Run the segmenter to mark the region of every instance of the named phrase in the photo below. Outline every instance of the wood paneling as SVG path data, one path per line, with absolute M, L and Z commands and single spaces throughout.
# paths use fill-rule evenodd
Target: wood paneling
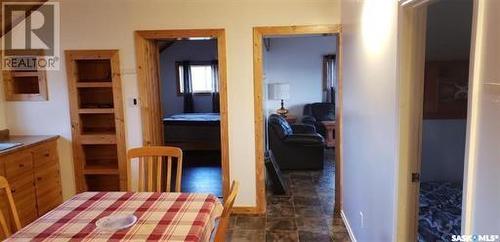
M 218 53 L 219 85 L 220 101 L 221 149 L 221 153 L 223 181 L 222 180 L 224 197 L 227 197 L 229 190 L 229 151 L 228 128 L 227 89 L 227 83 L 226 38 L 224 29 L 186 29 L 184 30 L 152 30 L 136 31 L 135 38 L 139 95 L 139 103 L 141 111 L 143 139 L 143 144 L 147 146 L 163 144 L 163 128 L 160 96 L 159 59 L 159 54 L 158 41 L 193 37 L 212 37 L 217 39 Z
M 255 27 L 253 30 L 253 49 L 254 81 L 254 103 L 256 155 L 256 176 L 257 206 L 253 208 L 240 209 L 244 212 L 253 213 L 251 212 L 264 213 L 266 208 L 265 176 L 264 163 L 264 130 L 263 95 L 263 52 L 262 54 L 263 45 L 262 41 L 264 37 L 269 36 L 320 34 L 334 34 L 338 37 L 337 46 L 337 51 L 338 61 L 337 70 L 338 89 L 336 110 L 337 116 L 336 138 L 337 142 L 335 164 L 336 162 L 335 177 L 336 177 L 335 212 L 340 213 L 342 198 L 342 186 L 341 182 L 342 172 L 342 99 L 342 42 L 341 25 L 313 25 L 309 26 L 287 26 Z

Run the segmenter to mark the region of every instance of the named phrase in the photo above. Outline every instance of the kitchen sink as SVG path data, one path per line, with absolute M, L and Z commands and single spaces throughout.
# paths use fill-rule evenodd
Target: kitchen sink
M 2 151 L 16 147 L 22 145 L 22 143 L 15 142 L 12 142 L 8 143 L 0 143 L 0 151 Z

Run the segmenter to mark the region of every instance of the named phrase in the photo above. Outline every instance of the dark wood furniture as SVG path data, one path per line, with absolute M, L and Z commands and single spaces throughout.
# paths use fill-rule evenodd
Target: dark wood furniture
M 290 124 L 295 124 L 297 121 L 297 117 L 293 115 L 287 115 L 284 117 L 286 121 Z
M 125 191 L 127 187 L 127 164 L 124 131 L 124 125 L 119 58 L 118 50 L 67 50 L 66 55 L 66 63 L 70 101 L 70 106 L 75 175 L 77 192 L 90 191 Z
M 22 226 L 25 226 L 59 205 L 62 201 L 62 192 L 57 149 L 57 136 L 11 136 L 6 140 L 2 140 L 2 142 L 20 142 L 22 145 L 6 150 L 0 152 L 0 176 L 5 176 L 10 186 L 12 194 Z M 0 192 L 0 208 L 5 216 L 8 224 L 15 230 L 15 225 L 8 209 L 9 204 L 5 203 L 7 199 L 4 192 Z

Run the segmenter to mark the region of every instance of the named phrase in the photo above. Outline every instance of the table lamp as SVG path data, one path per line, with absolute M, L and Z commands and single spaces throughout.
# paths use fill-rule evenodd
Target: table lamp
M 286 116 L 287 112 L 288 114 L 288 108 L 287 110 L 284 106 L 284 101 L 285 99 L 289 99 L 290 95 L 290 85 L 287 83 L 270 83 L 268 86 L 268 98 L 271 100 L 281 100 L 281 106 L 280 108 L 276 110 L 276 113 L 281 115 L 282 116 Z

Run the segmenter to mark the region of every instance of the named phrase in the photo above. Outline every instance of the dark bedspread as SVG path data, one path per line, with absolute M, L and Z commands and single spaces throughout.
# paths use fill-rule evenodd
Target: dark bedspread
M 163 119 L 165 144 L 167 145 L 179 147 L 184 150 L 220 150 L 220 113 L 182 113 L 180 114 L 176 114 Z
M 180 122 L 219 122 L 220 120 L 220 114 L 218 113 L 182 113 L 180 114 L 175 114 L 171 116 L 167 117 L 162 120 L 165 122 L 169 122 L 173 123 Z
M 451 241 L 451 235 L 459 235 L 461 228 L 462 191 L 462 184 L 458 183 L 444 182 L 423 182 L 420 186 L 420 200 L 419 223 L 419 229 L 418 240 L 427 242 L 442 241 Z

